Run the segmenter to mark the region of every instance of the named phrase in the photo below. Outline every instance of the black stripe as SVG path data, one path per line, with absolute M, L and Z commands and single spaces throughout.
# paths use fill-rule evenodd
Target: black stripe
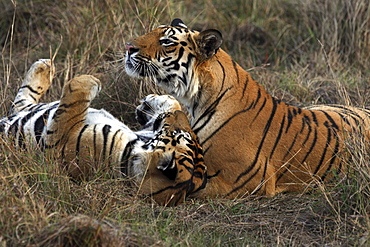
M 226 197 L 231 195 L 231 194 L 236 192 L 237 191 L 241 189 L 255 177 L 259 172 L 261 168 L 261 167 L 262 166 L 258 167 L 256 171 L 245 181 L 242 184 L 235 188 L 226 195 Z
M 62 132 L 64 133 L 60 139 L 58 140 L 56 144 L 54 144 L 54 147 L 60 143 L 60 141 L 64 139 L 65 137 L 67 141 L 63 143 L 62 152 L 61 150 L 62 156 L 63 157 L 65 157 L 65 151 L 67 142 L 68 144 L 68 139 L 69 139 L 71 135 L 70 132 L 72 132 L 75 126 L 79 124 L 84 122 L 84 119 L 83 119 L 79 121 L 74 124 L 69 128 L 67 132 Z M 62 128 L 64 127 L 63 125 Z
M 252 121 L 251 120 L 251 124 L 255 121 L 264 108 L 266 104 L 267 100 L 267 98 L 264 98 L 264 100 L 261 106 L 255 115 Z
M 327 119 L 330 121 L 331 125 L 326 126 L 329 128 L 330 127 L 334 128 L 338 130 L 339 128 L 337 124 L 336 123 L 329 114 L 325 111 L 320 111 L 323 112 Z
M 301 128 L 299 132 L 299 133 L 303 133 L 303 132 L 305 128 L 305 126 L 309 126 L 311 125 L 311 121 L 308 116 L 304 114 L 301 120 Z
M 33 101 L 37 103 L 38 100 L 31 94 L 29 95 L 33 100 Z
M 239 83 L 240 82 L 239 79 L 239 74 L 237 68 L 237 64 L 233 59 L 232 62 L 233 68 L 237 77 L 237 80 L 235 80 Z
M 222 170 L 217 170 L 215 174 L 211 175 L 207 175 L 207 179 L 211 179 L 215 177 L 219 176 L 219 175 L 221 171 Z
M 283 131 L 286 117 L 284 116 L 286 115 L 284 115 L 280 125 L 280 130 L 279 128 L 278 136 L 276 137 L 274 145 L 270 153 L 270 159 L 272 158 L 276 148 L 278 144 L 281 139 L 281 138 Z
M 110 151 L 109 152 L 109 157 L 111 157 L 113 150 L 113 149 L 115 145 L 115 141 L 116 137 L 121 131 L 119 128 L 114 134 L 111 141 Z
M 359 108 L 357 109 L 363 112 L 368 115 L 370 115 L 370 109 L 366 108 Z
M 202 145 L 203 145 L 209 140 L 218 132 L 233 119 L 239 115 L 243 113 L 244 113 L 250 109 L 245 109 L 236 113 L 232 116 L 230 117 L 214 131 L 205 139 L 199 144 Z
M 127 143 L 122 154 L 120 162 L 121 163 L 120 168 L 121 173 L 124 175 L 128 176 L 128 162 L 130 158 L 132 150 L 138 139 L 136 139 Z
M 266 161 L 264 165 L 264 171 L 259 184 L 255 190 L 253 191 L 254 193 L 252 194 L 258 194 L 258 193 L 264 186 L 265 194 L 267 193 L 266 189 L 266 185 L 264 184 L 268 181 L 265 181 L 267 169 L 268 164 L 268 160 L 266 158 Z M 275 176 L 275 175 L 276 174 L 272 175 Z M 270 179 L 269 177 L 268 179 Z
M 182 191 L 181 190 L 177 190 L 183 188 L 184 186 L 187 187 L 187 185 L 189 182 L 189 180 L 186 180 L 186 181 L 179 183 L 177 183 L 177 184 L 173 186 L 169 186 L 159 190 L 150 194 L 149 195 L 149 196 L 153 196 L 159 194 L 168 190 L 171 190 L 178 191 L 178 193 Z
M 331 142 L 332 134 L 333 134 L 336 132 L 332 133 L 332 128 L 326 120 L 324 123 L 324 124 L 327 128 L 327 136 L 325 144 L 325 147 L 322 154 L 319 162 L 313 174 L 317 174 L 324 162 L 324 159 L 328 150 L 328 148 Z
M 77 101 L 72 102 L 74 103 L 66 104 L 67 103 L 61 104 L 60 103 L 59 108 L 69 108 L 75 105 L 77 105 L 83 103 L 88 103 L 91 101 L 89 100 L 79 100 Z
M 310 155 L 314 148 L 316 144 L 318 138 L 317 136 L 318 132 L 317 134 L 317 130 L 315 127 L 314 131 L 315 129 L 314 133 L 314 137 L 310 147 L 308 151 L 303 159 L 300 163 L 303 164 L 306 160 L 309 155 Z
M 317 125 L 315 126 L 318 126 L 318 121 L 317 120 L 316 113 L 317 112 L 313 111 L 310 110 L 312 117 L 313 122 Z
M 25 101 L 29 101 L 25 99 L 21 99 L 17 101 L 16 101 L 12 104 L 17 105 L 20 103 L 24 102 Z M 23 105 L 23 104 L 22 103 L 22 105 Z
M 261 97 L 261 92 L 260 88 L 258 88 L 257 95 L 255 99 L 255 101 L 254 99 L 248 108 L 249 109 L 254 109 L 258 103 Z
M 34 127 L 34 131 L 37 145 L 38 144 L 41 148 L 42 146 L 40 142 L 41 136 L 42 138 L 42 133 L 44 129 L 46 124 L 47 124 L 48 117 L 50 113 L 50 111 L 54 109 L 55 108 L 50 108 L 44 112 L 35 122 Z
M 247 74 L 246 79 L 244 83 L 242 94 L 241 98 L 239 99 L 241 100 L 245 97 L 246 93 L 247 90 L 246 90 L 249 83 L 249 78 Z
M 351 110 L 347 109 L 347 111 L 345 112 L 347 115 L 348 116 L 354 121 L 356 126 L 352 126 L 355 127 L 360 127 L 364 125 L 365 125 L 364 119 L 359 115 L 355 112 Z
M 97 149 L 97 141 L 96 136 L 97 138 L 97 133 L 96 128 L 97 130 L 97 124 L 95 124 L 93 130 L 93 144 L 94 154 L 94 158 L 97 159 L 98 150 Z
M 337 158 L 337 155 L 339 152 L 340 143 L 337 136 L 335 136 L 336 141 L 333 153 L 332 152 L 332 157 L 329 162 L 328 168 L 327 169 L 323 174 L 321 178 L 321 181 L 324 181 L 326 177 L 328 174 L 328 173 L 331 169 L 334 163 L 336 158 Z M 340 170 L 339 171 L 340 173 Z
M 33 93 L 34 93 L 38 95 L 41 95 L 41 93 L 40 93 L 35 90 L 30 86 L 28 85 L 23 85 L 25 86 L 21 86 L 20 89 L 20 90 L 24 88 L 30 89 L 29 90 Z
M 203 113 L 192 126 L 193 130 L 194 133 L 196 134 L 207 125 L 209 121 L 215 112 L 216 109 L 222 99 L 229 90 L 231 88 L 227 88 L 229 89 L 224 90 L 222 94 L 218 97 L 216 99 Z M 205 117 L 207 117 L 207 120 L 200 126 L 196 128 L 195 126 Z
M 218 60 L 217 61 L 217 62 L 221 68 L 223 77 L 222 80 L 221 87 L 217 96 L 217 98 L 218 98 L 224 87 L 225 83 L 226 76 L 225 69 L 221 62 Z
M 81 144 L 81 139 L 83 134 L 89 125 L 85 124 L 81 130 L 80 129 L 79 134 L 77 138 L 76 147 L 76 161 L 78 165 L 79 163 L 79 155 Z M 88 145 L 87 142 L 86 145 Z
M 178 51 L 177 60 L 176 58 L 173 62 L 172 60 L 169 64 L 163 64 L 163 65 L 168 67 L 172 66 L 174 66 L 169 69 L 173 70 L 176 70 L 177 72 L 180 68 L 180 66 L 179 62 L 183 55 L 185 50 L 183 47 L 180 47 Z M 169 50 L 168 52 L 170 52 Z
M 272 102 L 273 106 L 271 111 L 270 116 L 267 122 L 263 131 L 263 135 L 261 139 L 261 141 L 258 147 L 257 152 L 253 161 L 249 167 L 243 172 L 239 175 L 235 181 L 235 183 L 239 182 L 240 179 L 244 176 L 245 176 L 254 168 L 258 161 L 259 156 L 266 138 L 268 133 L 268 131 L 271 126 L 272 121 L 276 113 L 276 111 L 278 103 L 273 99 L 272 98 Z
M 202 179 L 202 184 L 195 190 L 191 192 L 194 193 L 201 190 L 205 188 L 207 183 L 207 171 L 205 171 L 204 165 L 202 168 L 203 172 L 204 173 L 200 175 L 199 178 Z M 194 175 L 195 177 L 195 173 L 198 173 L 196 172 L 194 172 Z
M 311 145 L 304 158 L 298 163 L 303 164 L 305 164 L 304 163 L 313 150 L 316 144 L 318 138 L 317 137 L 317 130 L 318 129 L 314 128 L 314 137 L 312 141 Z M 289 169 L 291 166 L 291 164 L 287 164 L 289 165 L 286 165 L 286 169 L 279 175 L 276 181 L 276 184 L 282 178 Z
M 294 137 L 292 142 L 291 143 L 291 144 L 287 150 L 287 151 L 282 159 L 284 162 L 290 153 L 291 155 L 291 150 L 295 145 L 297 139 L 298 133 L 296 133 Z
M 353 126 L 348 119 L 348 117 L 352 118 L 355 122 L 355 123 L 359 120 L 357 119 L 352 116 L 348 115 L 344 115 L 341 113 L 337 113 L 340 117 L 342 120 L 343 121 L 353 129 L 351 130 L 354 130 Z
M 19 128 L 18 131 L 19 131 L 18 136 L 17 143 L 21 148 L 25 148 L 24 138 L 25 138 L 24 130 L 24 126 L 35 114 L 39 112 L 39 109 L 38 111 L 34 111 L 30 112 L 19 121 L 18 122 L 19 126 L 17 127 Z
M 102 155 L 103 153 L 103 158 L 105 158 L 106 154 L 107 144 L 108 136 L 110 132 L 111 126 L 109 125 L 104 125 L 103 130 L 102 128 L 103 140 L 103 148 Z
M 312 127 L 311 124 L 306 125 L 308 126 L 308 134 L 307 132 L 305 140 L 302 142 L 301 146 L 304 147 L 309 139 L 310 136 L 312 131 Z M 299 133 L 303 133 L 303 129 L 302 131 Z
M 288 113 L 287 117 L 288 119 L 288 123 L 286 128 L 285 133 L 288 133 L 288 131 L 293 121 L 294 116 L 293 115 L 289 107 L 288 109 Z

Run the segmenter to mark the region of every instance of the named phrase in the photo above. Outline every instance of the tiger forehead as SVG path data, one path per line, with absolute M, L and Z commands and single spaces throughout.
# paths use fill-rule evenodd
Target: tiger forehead
M 184 38 L 197 33 L 197 31 L 191 30 L 186 28 L 167 26 L 160 26 L 160 29 L 162 29 L 162 32 L 163 36 L 168 37 L 184 37 Z

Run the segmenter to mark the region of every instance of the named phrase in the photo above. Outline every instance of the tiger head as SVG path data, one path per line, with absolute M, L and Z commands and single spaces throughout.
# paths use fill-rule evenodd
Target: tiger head
M 178 101 L 173 97 L 169 95 L 164 95 L 150 94 L 141 99 L 141 104 L 137 106 L 136 111 L 136 119 L 138 123 L 142 125 L 143 129 L 147 129 L 149 128 L 152 130 L 158 128 L 154 124 L 159 115 L 168 112 L 174 112 L 177 110 L 181 110 L 181 107 Z
M 222 36 L 219 31 L 212 29 L 200 32 L 188 29 L 180 19 L 174 19 L 170 26 L 161 26 L 146 34 L 135 39 L 130 43 L 126 43 L 126 59 L 125 68 L 128 75 L 136 77 L 146 77 L 151 79 L 188 107 L 190 103 L 190 99 L 196 97 L 199 91 L 200 83 L 202 73 L 200 65 L 213 57 L 217 52 L 222 42 Z
M 186 115 L 181 111 L 163 113 L 159 116 L 154 124 L 158 129 L 156 137 L 143 145 L 135 147 L 132 153 L 133 154 L 130 173 L 138 175 L 137 180 L 141 182 L 140 189 L 141 193 L 149 195 L 156 201 L 161 204 L 170 206 L 182 203 L 187 196 L 204 188 L 207 180 L 206 169 L 203 158 L 203 152 L 197 137 L 193 132 L 190 126 Z

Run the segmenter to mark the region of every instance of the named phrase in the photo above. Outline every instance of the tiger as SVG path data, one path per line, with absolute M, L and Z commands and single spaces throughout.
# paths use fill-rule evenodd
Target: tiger
M 310 106 L 306 108 L 293 106 L 275 98 L 260 84 L 252 79 L 251 75 L 232 59 L 221 47 L 223 40 L 221 32 L 215 29 L 200 31 L 189 29 L 181 19 L 174 19 L 170 25 L 162 25 L 143 35 L 125 44 L 125 70 L 129 76 L 146 79 L 157 85 L 176 98 L 189 111 L 191 127 L 198 137 L 204 152 L 204 160 L 207 167 L 208 180 L 206 188 L 192 195 L 198 198 L 237 198 L 255 195 L 271 197 L 283 192 L 304 192 L 316 181 L 331 181 L 335 175 L 346 170 L 343 160 L 346 156 L 345 147 L 345 139 L 348 133 L 359 132 L 365 138 L 369 138 L 370 110 L 366 108 L 359 108 L 335 104 Z
M 40 59 L 31 66 L 16 96 L 9 116 L 0 119 L 0 130 L 5 136 L 13 137 L 17 148 L 32 148 L 37 147 L 47 155 L 52 155 L 60 161 L 61 166 L 73 180 L 88 180 L 98 170 L 112 170 L 112 177 L 130 177 L 139 187 L 138 193 L 147 195 L 161 205 L 174 206 L 184 202 L 187 196 L 204 188 L 206 184 L 206 167 L 204 163 L 202 149 L 196 136 L 190 127 L 188 119 L 177 100 L 167 95 L 147 95 L 136 109 L 137 118 L 142 127 L 140 131 L 134 131 L 103 109 L 99 110 L 90 107 L 91 102 L 101 89 L 102 85 L 98 79 L 90 75 L 83 75 L 73 78 L 64 85 L 60 101 L 48 103 L 38 103 L 41 97 L 50 86 L 55 69 L 50 59 Z

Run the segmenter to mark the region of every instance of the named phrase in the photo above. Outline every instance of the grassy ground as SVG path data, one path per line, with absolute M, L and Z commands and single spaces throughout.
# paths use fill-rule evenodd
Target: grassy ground
M 125 42 L 159 25 L 169 23 L 172 18 L 180 17 L 191 27 L 200 30 L 214 27 L 222 32 L 225 40 L 223 47 L 246 69 L 276 97 L 292 104 L 303 106 L 315 103 L 340 103 L 361 106 L 370 105 L 370 8 L 366 0 L 305 0 L 301 1 L 285 0 L 182 1 L 74 0 L 59 1 L 43 0 L 6 0 L 0 2 L 0 45 L 1 50 L 0 89 L 0 115 L 6 115 L 26 71 L 33 62 L 40 58 L 54 58 L 57 70 L 53 86 L 43 101 L 58 100 L 63 83 L 76 75 L 87 73 L 99 76 L 105 85 L 103 91 L 94 102 L 93 107 L 106 109 L 135 128 L 134 109 L 142 95 L 159 90 L 144 82 L 127 77 L 122 68 L 122 56 Z M 365 246 L 370 245 L 370 189 L 369 146 L 357 137 L 348 139 L 348 164 L 352 169 L 346 174 L 339 175 L 334 183 L 329 185 L 316 184 L 310 193 L 279 195 L 273 198 L 248 198 L 241 200 L 194 200 L 175 208 L 164 208 L 136 196 L 135 190 L 126 186 L 119 180 L 113 180 L 97 174 L 92 181 L 77 184 L 72 182 L 59 170 L 57 162 L 46 158 L 37 151 L 19 152 L 0 139 L 0 246 L 51 246 L 59 244 L 69 246 L 238 246 L 346 246 L 350 245 Z

